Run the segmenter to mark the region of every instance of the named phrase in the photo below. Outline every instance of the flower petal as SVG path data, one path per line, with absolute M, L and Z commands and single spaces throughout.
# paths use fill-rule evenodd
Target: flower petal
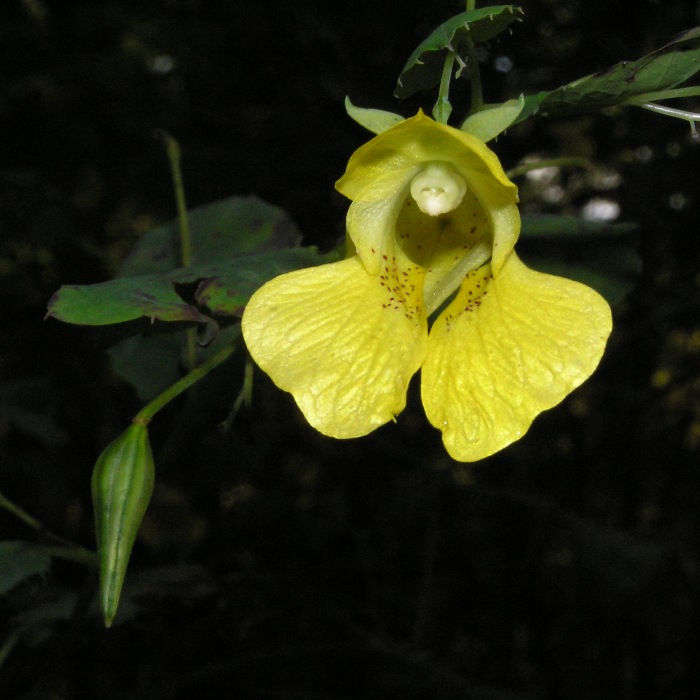
M 591 375 L 600 361 L 612 324 L 610 307 L 595 291 L 579 283 L 530 270 L 511 252 L 497 277 L 491 277 L 491 265 L 486 265 L 469 275 L 454 300 L 435 322 L 429 337 L 428 354 L 422 370 L 422 397 L 428 420 L 443 432 L 443 440 L 450 455 L 459 461 L 476 461 L 492 454 L 522 437 L 538 414 L 558 403 Z
M 242 328 L 245 341 L 253 358 L 281 389 L 291 392 L 309 423 L 322 433 L 335 438 L 350 438 L 364 435 L 390 420 L 404 409 L 408 382 L 424 360 L 427 344 L 427 322 L 420 303 L 422 292 L 420 275 L 412 279 L 414 289 L 399 296 L 392 288 L 398 271 L 381 277 L 369 276 L 359 258 L 355 256 L 339 262 L 284 274 L 267 283 L 253 295 L 243 315 Z
M 412 179 L 422 168 L 433 162 L 450 163 L 462 177 L 489 217 L 493 238 L 493 267 L 496 275 L 519 235 L 520 222 L 517 206 L 517 188 L 506 176 L 496 155 L 481 141 L 472 135 L 436 122 L 420 112 L 413 117 L 380 134 L 358 149 L 350 159 L 345 174 L 336 184 L 337 190 L 354 201 L 348 213 L 348 233 L 369 272 L 375 275 L 380 266 L 381 254 L 390 253 L 394 226 Z
M 372 191 L 360 200 L 351 203 L 346 219 L 346 226 L 348 237 L 355 246 L 355 251 L 360 257 L 368 273 L 376 276 L 382 268 L 385 257 L 390 258 L 395 255 L 396 248 L 395 229 L 398 216 L 409 191 L 411 179 L 421 169 L 416 167 L 401 172 L 394 177 L 385 177 L 373 182 L 367 189 Z
M 408 258 L 425 270 L 423 289 L 425 309 L 428 316 L 458 289 L 466 274 L 489 260 L 492 248 L 490 224 L 488 217 L 472 193 L 468 191 L 459 207 L 443 216 L 432 217 L 422 212 L 411 198 L 407 199 L 399 215 L 396 225 L 397 244 Z
M 358 149 L 350 159 L 345 174 L 336 184 L 337 190 L 352 200 L 358 199 L 368 183 L 400 170 L 433 161 L 443 161 L 458 165 L 461 169 L 498 180 L 501 186 L 509 191 L 514 202 L 517 189 L 507 177 L 496 155 L 478 138 L 449 126 L 437 123 L 421 112 L 380 134 Z

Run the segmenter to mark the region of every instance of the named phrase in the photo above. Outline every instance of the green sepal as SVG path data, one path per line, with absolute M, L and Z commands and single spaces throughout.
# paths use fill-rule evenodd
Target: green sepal
M 92 496 L 94 509 L 99 565 L 99 602 L 106 626 L 110 627 L 115 616 L 132 548 L 153 491 L 155 472 L 154 463 L 146 425 L 134 423 L 123 433 L 106 447 L 96 462 L 92 478 Z
M 519 98 L 509 100 L 501 104 L 488 107 L 469 116 L 460 127 L 462 131 L 473 135 L 485 143 L 496 137 L 514 123 L 522 111 L 525 99 L 522 93 Z
M 345 108 L 348 115 L 360 125 L 375 134 L 379 134 L 389 129 L 404 120 L 404 116 L 387 111 L 376 109 L 358 107 L 352 104 L 349 97 L 345 97 Z

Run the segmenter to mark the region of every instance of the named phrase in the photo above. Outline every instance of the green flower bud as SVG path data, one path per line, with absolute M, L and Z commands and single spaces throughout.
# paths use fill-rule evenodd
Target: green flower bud
M 100 571 L 99 596 L 106 627 L 110 626 L 115 616 L 133 544 L 153 491 L 155 469 L 146 425 L 135 423 L 105 448 L 95 464 L 92 480 L 92 490 Z

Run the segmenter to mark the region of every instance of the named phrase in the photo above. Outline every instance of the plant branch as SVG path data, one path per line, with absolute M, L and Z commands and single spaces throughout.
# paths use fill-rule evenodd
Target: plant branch
M 550 167 L 573 167 L 590 168 L 590 163 L 587 159 L 579 157 L 564 157 L 557 158 L 538 160 L 524 163 L 506 171 L 506 174 L 509 179 L 513 179 L 527 173 L 532 171 Z
M 94 566 L 96 562 L 96 553 L 68 540 L 53 532 L 31 515 L 0 492 L 0 506 L 36 532 L 58 546 L 54 547 L 36 547 L 41 551 L 50 556 L 77 562 L 89 566 Z
M 438 98 L 433 110 L 433 115 L 436 120 L 441 123 L 446 124 L 452 111 L 452 107 L 449 101 L 449 90 L 452 72 L 455 60 L 455 52 L 451 49 L 449 49 L 446 56 L 440 84 Z
M 156 413 L 180 394 L 201 379 L 231 356 L 237 347 L 237 342 L 233 342 L 223 348 L 208 360 L 196 367 L 150 402 L 135 415 L 132 422 L 147 425 Z
M 191 231 L 189 225 L 184 184 L 181 167 L 181 150 L 176 139 L 160 128 L 156 132 L 156 136 L 164 145 L 170 166 L 176 203 L 179 235 L 179 267 L 186 267 L 191 264 L 192 256 Z M 196 329 L 187 329 L 186 334 L 186 363 L 188 368 L 193 368 L 196 361 Z

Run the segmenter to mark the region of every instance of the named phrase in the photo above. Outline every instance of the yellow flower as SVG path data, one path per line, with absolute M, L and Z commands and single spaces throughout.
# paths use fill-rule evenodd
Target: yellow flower
M 326 435 L 342 439 L 362 436 L 391 420 L 404 409 L 410 377 L 420 368 L 422 400 L 429 422 L 442 431 L 446 451 L 458 461 L 475 461 L 492 454 L 522 437 L 538 414 L 555 405 L 592 374 L 600 359 L 612 326 L 609 305 L 594 291 L 577 282 L 529 270 L 512 251 L 520 230 L 516 187 L 509 181 L 494 153 L 476 137 L 435 121 L 420 113 L 373 138 L 353 155 L 336 189 L 352 200 L 347 217 L 347 235 L 355 253 L 342 261 L 284 274 L 268 282 L 253 295 L 242 317 L 243 334 L 252 357 L 280 388 L 291 393 L 310 424 Z M 428 318 L 456 293 L 428 330 Z

